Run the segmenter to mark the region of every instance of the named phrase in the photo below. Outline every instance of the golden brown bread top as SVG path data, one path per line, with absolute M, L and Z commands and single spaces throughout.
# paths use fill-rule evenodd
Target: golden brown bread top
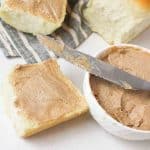
M 50 20 L 55 23 L 56 22 L 60 22 L 64 16 L 66 10 L 67 0 L 6 0 L 6 4 L 7 4 L 9 8 L 14 9 L 21 11 L 27 11 L 32 14 L 36 16 L 38 16 L 42 17 L 47 20 Z
M 143 8 L 143 9 L 150 10 L 150 0 L 134 0 L 137 4 Z
M 16 98 L 14 103 L 14 107 L 16 107 L 18 111 L 18 113 L 24 115 L 29 119 L 35 121 L 39 123 L 52 120 L 58 119 L 69 113 L 79 110 L 85 110 L 86 112 L 87 106 L 84 98 L 80 93 L 73 85 L 61 72 L 58 65 L 55 60 L 50 59 L 46 61 L 39 64 L 23 65 L 16 67 L 10 76 L 10 80 L 9 80 L 15 93 Z

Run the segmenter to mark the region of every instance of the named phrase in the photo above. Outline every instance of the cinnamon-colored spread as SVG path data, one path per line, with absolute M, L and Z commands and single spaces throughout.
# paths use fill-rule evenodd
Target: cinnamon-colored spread
M 22 11 L 27 11 L 32 14 L 36 16 L 40 16 L 46 19 L 47 20 L 52 20 L 54 22 L 60 21 L 58 20 L 61 19 L 64 14 L 64 12 L 63 14 L 67 1 L 65 0 L 36 0 L 38 1 L 34 0 L 6 0 L 7 5 L 11 8 L 16 9 L 19 11 L 21 10 Z
M 12 86 L 15 93 L 16 97 L 14 104 L 18 111 L 18 113 L 20 113 L 24 115 L 28 118 L 32 120 L 34 120 L 40 123 L 43 121 L 47 121 L 57 119 L 63 117 L 64 114 L 70 113 L 76 110 L 87 110 L 87 105 L 84 98 L 80 93 L 73 85 L 61 72 L 55 60 L 50 59 L 50 60 L 37 64 L 25 65 L 21 65 L 15 68 L 15 69 L 11 74 L 10 78 L 10 82 Z
M 116 85 L 94 76 L 91 76 L 90 81 L 92 90 L 99 103 L 113 118 L 127 126 L 138 129 L 145 130 L 150 130 L 150 92 L 146 91 L 140 91 L 126 90 Z M 150 55 L 148 52 L 144 52 L 138 49 L 132 48 L 133 47 L 115 48 L 111 49 L 107 54 L 103 55 L 101 59 L 106 62 L 118 67 L 128 72 L 144 79 L 150 81 Z

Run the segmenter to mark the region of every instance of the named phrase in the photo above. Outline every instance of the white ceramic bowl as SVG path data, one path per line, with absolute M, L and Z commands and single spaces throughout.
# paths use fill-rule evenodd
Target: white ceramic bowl
M 88 103 L 91 114 L 96 121 L 107 131 L 111 134 L 119 137 L 124 139 L 131 140 L 146 140 L 150 139 L 150 131 L 146 131 L 134 129 L 126 126 L 120 123 L 114 119 L 108 114 L 107 113 L 100 105 L 97 101 L 95 97 L 92 92 L 89 79 L 90 78 L 90 74 L 88 73 L 87 72 L 84 79 L 83 88 L 84 94 L 86 98 L 87 102 Z M 114 45 L 118 47 L 125 46 L 129 46 L 135 48 L 139 48 L 144 51 L 148 51 L 149 53 L 149 50 L 141 47 L 129 44 L 122 44 L 118 45 Z M 114 46 L 110 46 L 100 53 L 99 53 L 94 56 L 100 56 L 102 53 L 107 51 L 109 47 L 110 48 Z

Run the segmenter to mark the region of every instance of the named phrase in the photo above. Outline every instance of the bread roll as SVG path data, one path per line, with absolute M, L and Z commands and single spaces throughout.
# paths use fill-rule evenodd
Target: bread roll
M 20 65 L 16 67 L 10 74 L 3 85 L 4 85 L 3 92 L 3 100 L 5 109 L 9 115 L 15 127 L 18 134 L 23 137 L 27 137 L 46 129 L 78 116 L 87 111 L 88 109 L 85 99 L 81 94 L 77 88 L 73 85 L 71 81 L 64 76 L 60 70 L 58 65 L 55 60 L 51 59 L 41 63 L 28 65 Z
M 60 27 L 64 19 L 66 12 L 66 10 L 67 0 L 2 0 L 2 2 L 0 10 L 0 16 L 2 20 L 3 20 L 10 25 L 19 30 L 25 32 L 35 34 L 42 34 L 46 35 L 51 33 L 59 27 Z
M 148 0 L 89 0 L 87 6 L 84 11 L 84 16 L 92 30 L 100 34 L 109 44 L 122 43 L 128 42 L 134 38 L 147 28 L 150 26 L 150 1 Z

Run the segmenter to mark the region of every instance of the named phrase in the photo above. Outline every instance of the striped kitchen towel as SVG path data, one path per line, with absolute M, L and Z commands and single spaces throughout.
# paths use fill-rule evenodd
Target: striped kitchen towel
M 42 61 L 51 57 L 51 53 L 45 48 L 40 44 L 36 37 L 30 34 L 28 34 L 20 32 L 6 24 L 2 21 L 0 21 L 0 47 L 3 51 L 6 57 L 20 57 L 20 56 L 28 63 L 34 63 Z M 64 43 L 73 48 L 75 48 L 79 46 L 82 42 L 88 38 L 91 33 L 91 29 L 87 26 L 83 20 L 82 15 L 82 11 L 85 6 L 87 2 L 87 0 L 68 0 L 67 14 L 64 22 L 61 28 L 51 35 L 59 39 L 61 39 Z

